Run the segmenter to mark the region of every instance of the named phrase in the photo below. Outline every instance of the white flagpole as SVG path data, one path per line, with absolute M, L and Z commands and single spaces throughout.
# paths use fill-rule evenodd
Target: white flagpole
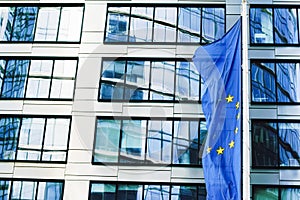
M 247 0 L 242 0 L 242 9 L 241 13 L 242 19 L 242 56 L 243 60 L 242 67 L 242 84 L 243 98 L 242 96 L 243 104 L 243 139 L 242 144 L 243 154 L 242 173 L 243 179 L 242 177 L 243 189 L 242 188 L 243 195 L 243 199 L 250 199 L 250 132 L 249 125 L 250 121 L 249 114 L 249 99 L 250 95 L 249 90 L 249 78 L 248 55 L 248 25 L 247 4 Z

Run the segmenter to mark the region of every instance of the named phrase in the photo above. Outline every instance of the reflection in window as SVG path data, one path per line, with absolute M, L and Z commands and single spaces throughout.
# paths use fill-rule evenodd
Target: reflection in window
M 108 9 L 107 22 L 104 42 L 143 42 L 174 43 L 178 42 L 189 43 L 208 43 L 220 38 L 225 33 L 225 9 L 222 7 L 212 8 L 190 7 L 184 6 L 180 7 L 152 6 L 145 7 L 141 6 L 125 7 L 110 6 L 109 4 Z
M 142 185 L 124 184 L 119 184 L 118 186 L 117 195 L 117 199 L 141 199 L 141 190 L 143 186 Z
M 198 120 L 172 120 L 153 120 L 139 119 L 129 120 L 125 119 L 121 120 L 103 119 L 97 119 L 97 131 L 95 137 L 95 142 L 93 162 L 98 163 L 107 163 L 105 162 L 116 163 L 118 162 L 123 163 L 150 164 L 171 164 L 200 165 L 199 155 L 200 145 L 200 141 L 202 144 L 206 133 L 205 123 L 201 121 L 200 129 Z
M 4 68 L 5 74 L 0 74 L 3 78 L 0 82 L 2 82 L 0 87 L 1 91 L 1 98 L 9 99 L 14 98 L 48 99 L 72 99 L 73 97 L 76 71 L 77 67 L 77 60 L 6 60 L 1 60 L 0 64 L 3 63 L 2 67 Z
M 15 7 L 0 7 L 0 41 L 10 41 L 12 33 L 13 23 L 14 18 L 15 14 Z
M 100 200 L 98 199 L 104 200 L 108 200 L 115 199 L 116 197 L 116 185 L 114 184 L 108 184 L 100 183 L 98 184 L 92 184 L 91 187 L 89 200 Z
M 6 180 L 0 180 L 0 198 L 4 200 L 7 200 L 9 196 L 10 182 Z
M 279 194 L 278 190 L 279 190 L 278 188 L 270 187 L 261 187 L 257 186 L 253 188 L 253 199 L 256 200 L 263 200 L 267 199 L 274 200 L 279 200 Z
M 259 43 L 268 44 L 273 44 L 273 10 L 270 8 L 250 8 L 250 31 L 251 43 L 256 44 L 261 44 Z

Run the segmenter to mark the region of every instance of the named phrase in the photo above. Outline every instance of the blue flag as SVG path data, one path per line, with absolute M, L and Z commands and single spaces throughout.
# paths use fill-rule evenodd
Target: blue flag
M 208 132 L 206 140 L 201 150 L 203 167 L 207 193 L 207 200 L 237 200 L 241 199 L 241 111 L 241 19 L 239 19 L 235 25 L 220 39 L 215 42 L 208 45 L 199 47 L 194 53 L 193 61 L 201 76 L 205 86 L 202 101 L 202 108 L 206 119 Z

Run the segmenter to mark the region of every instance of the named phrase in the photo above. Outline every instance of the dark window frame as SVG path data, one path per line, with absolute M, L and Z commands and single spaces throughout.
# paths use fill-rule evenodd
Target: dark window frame
M 226 32 L 226 21 L 225 19 L 227 14 L 226 12 L 226 8 L 225 4 L 176 4 L 172 3 L 170 4 L 160 3 L 156 4 L 150 3 L 138 3 L 134 4 L 130 3 L 123 4 L 119 3 L 108 3 L 107 6 L 106 12 L 106 16 L 103 41 L 104 44 L 115 45 L 125 44 L 140 45 L 193 45 L 206 44 L 208 43 L 203 43 L 202 32 L 202 8 L 220 8 L 224 9 L 224 35 Z M 131 7 L 153 7 L 153 16 L 154 18 L 155 16 L 155 8 L 158 7 L 173 7 L 177 9 L 177 13 L 175 27 L 175 32 L 176 30 L 175 37 L 175 42 L 153 42 L 154 30 L 155 19 L 153 18 L 152 21 L 153 22 L 152 27 L 152 37 L 151 42 L 132 42 L 128 41 L 129 39 L 129 34 L 131 18 Z M 179 16 L 178 15 L 178 11 L 180 7 L 192 7 L 201 8 L 201 17 L 200 22 L 201 20 L 200 27 L 200 42 L 178 42 L 178 34 L 179 30 L 178 21 Z M 122 41 L 114 42 L 107 42 L 106 39 L 106 35 L 108 20 L 109 7 L 129 7 L 129 20 L 127 40 L 126 42 L 120 42 Z
M 14 162 L 33 163 L 42 163 L 61 164 L 66 164 L 68 159 L 69 146 L 71 133 L 72 117 L 73 116 L 65 115 L 17 115 L 0 115 L 0 118 L 16 118 L 20 119 L 17 136 L 18 134 L 15 154 L 15 158 L 10 160 L 0 160 L 0 164 L 2 161 L 3 163 L 10 162 Z M 32 118 L 45 119 L 44 128 L 43 134 L 41 147 L 40 151 L 41 155 L 39 160 L 18 160 L 17 157 L 19 147 L 19 143 L 20 139 L 19 137 L 22 126 L 22 119 L 25 118 Z M 59 150 L 59 152 L 64 152 L 66 153 L 65 160 L 63 161 L 56 161 L 42 160 L 42 156 L 44 151 L 44 144 L 46 132 L 47 122 L 46 124 L 48 118 L 53 119 L 69 119 L 69 128 L 67 136 L 67 141 L 66 150 Z

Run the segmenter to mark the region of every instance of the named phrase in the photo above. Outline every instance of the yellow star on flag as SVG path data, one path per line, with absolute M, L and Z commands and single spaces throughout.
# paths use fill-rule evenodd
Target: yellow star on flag
M 224 148 L 220 147 L 218 147 L 220 148 L 216 150 L 218 154 L 219 155 L 223 154 L 224 150 Z
M 206 151 L 208 152 L 206 153 L 210 153 L 212 149 L 211 147 L 208 147 Z
M 234 132 L 236 133 L 234 134 L 237 134 L 239 129 L 237 128 L 239 127 L 236 127 Z
M 232 148 L 233 148 L 235 143 L 234 143 L 233 139 L 229 144 L 229 147 Z
M 236 106 L 235 104 L 237 111 L 239 109 L 240 105 L 239 101 L 238 103 L 237 101 Z
M 234 96 L 232 96 L 229 94 L 226 98 L 227 103 L 233 102 L 233 100 Z
M 240 117 L 240 113 L 238 113 L 236 117 L 237 121 Z

